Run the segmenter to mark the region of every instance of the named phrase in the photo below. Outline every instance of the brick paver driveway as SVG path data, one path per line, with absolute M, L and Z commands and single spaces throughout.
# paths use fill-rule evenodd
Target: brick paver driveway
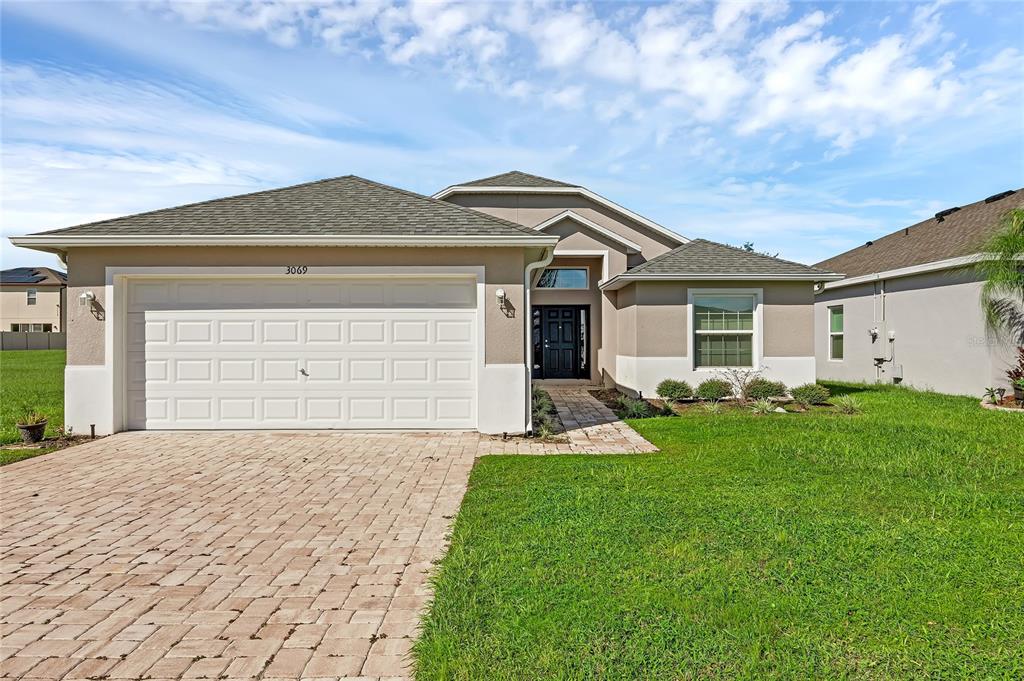
M 3 624 L 1 676 L 8 678 L 251 678 L 388 677 L 405 675 L 419 612 L 429 595 L 425 584 L 432 562 L 442 555 L 450 522 L 460 503 L 481 436 L 469 433 L 438 434 L 266 433 L 126 433 L 3 468 L 0 474 L 3 529 L 0 541 L 0 620 Z

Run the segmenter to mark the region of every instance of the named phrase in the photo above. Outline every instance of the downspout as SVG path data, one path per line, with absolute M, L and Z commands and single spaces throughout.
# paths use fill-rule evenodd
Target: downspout
M 533 433 L 532 422 L 532 379 L 533 357 L 531 293 L 533 272 L 550 264 L 554 257 L 554 246 L 545 249 L 542 259 L 531 263 L 526 266 L 524 276 L 524 353 L 526 372 L 526 395 L 525 404 L 526 408 L 524 432 L 529 435 Z

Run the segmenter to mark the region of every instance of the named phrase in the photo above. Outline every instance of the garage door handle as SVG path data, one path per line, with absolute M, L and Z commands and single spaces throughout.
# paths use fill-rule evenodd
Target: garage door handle
M 308 377 L 309 375 L 305 369 L 299 369 L 300 374 L 304 376 Z

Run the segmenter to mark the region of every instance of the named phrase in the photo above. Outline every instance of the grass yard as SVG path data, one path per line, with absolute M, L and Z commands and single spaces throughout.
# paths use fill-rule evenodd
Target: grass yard
M 65 350 L 30 350 L 25 351 L 0 351 L 0 444 L 17 443 L 20 439 L 15 423 L 19 416 L 27 409 L 40 412 L 48 416 L 47 436 L 55 435 L 59 427 L 63 424 Z M 5 459 L 13 452 L 0 452 L 0 465 L 11 462 Z
M 663 450 L 662 454 L 622 456 L 483 457 L 477 464 L 436 582 L 436 597 L 415 650 L 419 679 L 954 678 L 1024 678 L 1024 417 L 979 409 L 978 400 L 884 388 L 832 385 L 835 393 L 855 392 L 865 411 L 856 416 L 818 411 L 800 415 L 696 412 L 630 423 Z

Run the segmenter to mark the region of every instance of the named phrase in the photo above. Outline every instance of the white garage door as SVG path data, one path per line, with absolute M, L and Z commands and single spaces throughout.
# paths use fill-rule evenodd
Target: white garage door
M 127 417 L 129 429 L 360 428 L 476 428 L 478 340 L 475 278 L 407 278 L 333 279 L 216 279 L 138 280 L 129 283 L 127 317 Z

